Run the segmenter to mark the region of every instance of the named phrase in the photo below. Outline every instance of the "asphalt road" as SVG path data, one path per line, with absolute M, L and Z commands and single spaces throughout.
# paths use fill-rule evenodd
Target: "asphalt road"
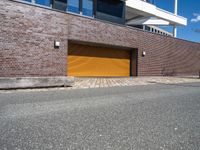
M 94 89 L 72 90 L 58 90 L 42 92 L 22 92 L 0 93 L 0 149 L 5 150 L 22 149 L 26 150 L 33 149 L 51 149 L 55 150 L 60 149 L 79 150 L 130 150 L 134 149 L 139 150 L 158 150 L 156 149 L 178 150 L 182 149 L 187 150 L 200 150 L 200 83 L 169 85 L 155 85 L 128 87 L 121 87 Z

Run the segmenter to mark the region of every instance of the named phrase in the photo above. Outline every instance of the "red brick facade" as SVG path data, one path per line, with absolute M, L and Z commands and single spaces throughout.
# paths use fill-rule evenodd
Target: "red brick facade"
M 151 75 L 196 75 L 200 69 L 200 43 L 195 43 L 160 35 L 158 35 L 127 27 L 112 24 L 92 19 L 77 16 L 29 5 L 7 0 L 1 0 L 0 3 L 0 77 L 10 77 L 17 76 L 21 77 L 28 76 L 67 76 L 67 58 L 68 42 L 69 40 L 94 43 L 124 47 L 129 48 L 138 48 L 138 76 Z M 54 41 L 60 41 L 61 45 L 59 49 L 54 49 Z M 146 51 L 146 56 L 142 58 L 142 51 Z

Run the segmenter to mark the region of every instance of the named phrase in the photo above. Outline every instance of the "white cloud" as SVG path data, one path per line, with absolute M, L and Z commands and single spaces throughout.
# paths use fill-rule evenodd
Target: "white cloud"
M 200 22 L 200 14 L 195 13 L 192 15 L 196 18 L 191 19 L 191 22 L 194 23 Z

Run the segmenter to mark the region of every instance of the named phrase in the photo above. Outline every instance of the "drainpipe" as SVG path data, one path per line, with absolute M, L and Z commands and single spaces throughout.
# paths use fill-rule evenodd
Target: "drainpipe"
M 177 15 L 178 9 L 178 0 L 174 0 L 174 14 Z M 173 30 L 173 36 L 176 37 L 177 37 L 177 29 L 176 25 L 174 25 Z
M 199 71 L 199 80 L 200 78 L 200 69 Z
M 173 30 L 173 35 L 176 39 L 177 35 L 177 29 L 176 25 L 174 25 Z

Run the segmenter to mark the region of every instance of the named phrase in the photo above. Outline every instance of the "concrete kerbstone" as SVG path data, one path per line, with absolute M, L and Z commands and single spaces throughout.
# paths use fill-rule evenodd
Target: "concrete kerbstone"
M 18 77 L 14 78 L 4 77 L 0 77 L 0 89 L 10 89 L 27 88 L 34 88 L 51 87 L 58 87 L 65 86 L 63 87 L 73 86 L 74 81 L 74 77 L 57 76 L 55 77 Z

